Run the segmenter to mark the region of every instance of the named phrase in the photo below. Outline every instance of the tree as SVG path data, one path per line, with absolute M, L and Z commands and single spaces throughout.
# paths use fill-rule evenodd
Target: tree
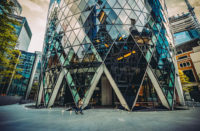
M 179 74 L 181 82 L 181 83 L 183 86 L 183 90 L 184 92 L 188 92 L 189 94 L 190 90 L 191 92 L 193 88 L 194 87 L 190 86 L 187 85 L 192 83 L 190 82 L 189 81 L 189 77 L 184 74 L 183 71 L 179 70 Z
M 12 8 L 14 7 L 14 3 L 12 1 L 8 0 L 0 0 L 0 84 L 1 86 L 7 84 L 5 83 L 9 83 L 9 81 L 12 77 L 12 79 L 17 79 L 21 77 L 20 75 L 15 73 L 16 66 L 19 62 L 19 55 L 22 53 L 18 50 L 15 50 L 15 48 L 17 41 L 18 37 L 16 33 L 16 30 L 14 26 L 20 26 L 20 23 L 10 15 L 12 12 Z M 1 90 L 3 90 L 3 87 L 0 87 Z M 5 94 L 5 91 L 4 92 Z

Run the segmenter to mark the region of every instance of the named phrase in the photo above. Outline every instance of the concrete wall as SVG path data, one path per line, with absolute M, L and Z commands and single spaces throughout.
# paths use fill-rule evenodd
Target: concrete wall
M 0 96 L 0 106 L 5 105 L 15 104 L 20 102 L 22 98 L 23 97 L 15 96 Z

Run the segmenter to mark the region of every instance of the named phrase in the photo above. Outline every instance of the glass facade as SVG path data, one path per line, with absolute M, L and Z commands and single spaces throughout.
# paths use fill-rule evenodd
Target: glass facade
M 12 81 L 11 87 L 9 91 L 8 95 L 13 95 L 24 96 L 24 98 L 28 87 L 32 72 L 33 67 L 35 60 L 35 55 L 36 57 L 35 53 L 31 53 L 23 51 L 21 51 L 21 55 L 19 59 L 20 59 L 20 64 L 18 64 L 16 68 L 22 70 L 15 73 L 17 73 L 21 75 L 22 77 L 21 79 L 17 79 Z
M 56 100 L 65 104 L 70 101 L 76 105 L 80 97 L 84 99 L 84 108 L 91 102 L 98 103 L 93 101 L 97 98 L 103 96 L 103 91 L 105 86 L 110 85 L 114 90 L 112 94 L 117 94 L 112 96 L 112 104 L 120 103 L 125 109 L 132 110 L 141 103 L 156 101 L 160 103 L 171 110 L 173 106 L 173 99 L 175 87 L 175 69 L 170 51 L 169 40 L 166 36 L 168 36 L 167 30 L 166 7 L 164 1 L 160 0 L 51 0 L 48 17 L 47 27 L 43 52 L 42 65 L 43 70 L 42 75 L 41 88 L 43 88 L 43 95 L 38 94 L 39 104 L 41 96 L 44 96 L 44 104 L 48 107 L 56 103 Z M 103 83 L 104 75 L 110 84 Z M 101 104 L 104 98 L 99 98 Z M 149 75 L 152 74 L 154 79 Z

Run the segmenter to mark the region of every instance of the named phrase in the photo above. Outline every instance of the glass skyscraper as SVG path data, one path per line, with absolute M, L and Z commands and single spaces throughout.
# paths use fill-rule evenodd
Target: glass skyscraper
M 17 72 L 16 73 L 21 75 L 22 77 L 21 79 L 17 79 L 12 81 L 12 83 L 11 87 L 9 91 L 9 95 L 14 95 L 25 96 L 26 92 L 29 82 L 32 72 L 33 64 L 34 66 L 35 57 L 35 53 L 31 53 L 23 51 L 21 51 L 21 54 L 19 60 L 20 58 L 20 64 L 18 64 L 16 68 L 21 70 Z
M 41 52 L 37 52 L 37 51 L 34 53 L 27 52 L 25 51 L 21 51 L 21 55 L 19 57 L 20 63 L 15 67 L 20 70 L 16 72 L 17 74 L 21 75 L 21 78 L 19 79 L 13 79 L 9 90 L 8 91 L 8 95 L 11 96 L 21 96 L 25 99 L 28 99 L 32 86 L 34 77 L 38 66 L 39 60 L 39 58 L 41 54 Z
M 119 105 L 128 110 L 133 110 L 138 107 L 155 106 L 163 106 L 169 109 L 173 109 L 175 97 L 176 95 L 176 100 L 180 102 L 179 98 L 182 99 L 181 88 L 176 82 L 176 69 L 170 46 L 173 47 L 173 43 L 172 36 L 170 32 L 166 6 L 164 0 L 51 0 L 49 9 L 47 26 L 42 59 L 42 78 L 37 102 L 37 106 L 44 104 L 47 108 L 56 105 L 60 105 L 73 104 L 77 106 L 78 101 L 81 97 L 84 102 L 84 108 L 92 104 L 98 106 L 112 106 Z

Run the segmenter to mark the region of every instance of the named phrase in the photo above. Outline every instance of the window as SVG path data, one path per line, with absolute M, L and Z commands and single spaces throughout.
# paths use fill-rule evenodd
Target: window
M 190 62 L 185 63 L 188 65 L 186 66 L 191 66 Z
M 185 63 L 180 63 L 180 67 L 183 68 L 183 67 L 187 67 L 191 66 L 191 63 L 189 62 L 183 62 Z
M 178 60 L 184 59 L 188 57 L 189 56 L 181 56 L 183 57 L 179 57 Z
M 178 53 L 176 54 L 182 54 L 184 52 L 181 50 L 176 52 Z

